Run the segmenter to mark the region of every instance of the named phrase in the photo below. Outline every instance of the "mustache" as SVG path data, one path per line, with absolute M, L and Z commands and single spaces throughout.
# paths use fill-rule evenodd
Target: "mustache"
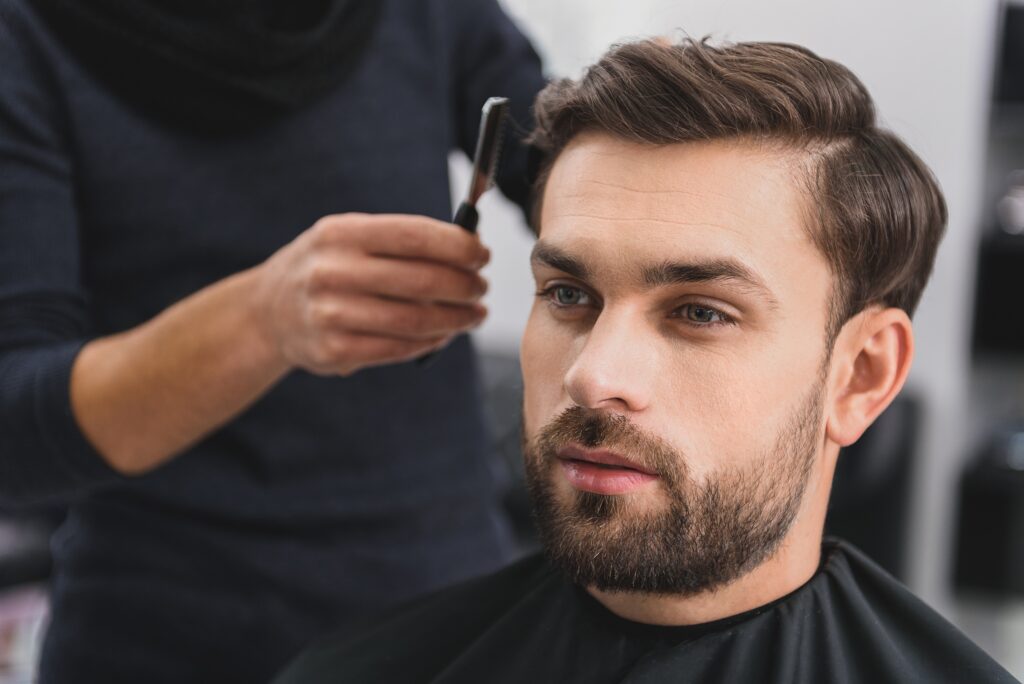
M 588 448 L 603 448 L 619 453 L 644 469 L 655 473 L 669 482 L 674 482 L 687 475 L 686 460 L 681 453 L 660 438 L 647 433 L 635 425 L 624 415 L 589 409 L 576 405 L 566 409 L 540 431 L 536 440 L 537 452 L 551 463 L 557 458 L 558 451 L 569 443 L 577 443 Z

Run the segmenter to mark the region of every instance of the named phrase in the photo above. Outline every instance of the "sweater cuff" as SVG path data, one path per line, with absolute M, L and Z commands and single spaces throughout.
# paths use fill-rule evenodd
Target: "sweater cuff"
M 84 436 L 75 419 L 71 408 L 70 389 L 71 369 L 78 354 L 87 341 L 81 340 L 45 348 L 44 353 L 49 357 L 37 366 L 35 378 L 33 416 L 36 431 L 48 451 L 49 460 L 57 469 L 64 471 L 62 475 L 55 473 L 57 481 L 64 481 L 64 486 L 76 490 L 82 487 L 121 480 L 125 477 L 112 468 Z

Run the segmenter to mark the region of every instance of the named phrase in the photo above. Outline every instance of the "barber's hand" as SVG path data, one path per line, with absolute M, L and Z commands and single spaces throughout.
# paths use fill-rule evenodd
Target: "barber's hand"
M 324 217 L 258 267 L 255 296 L 261 333 L 289 365 L 320 374 L 347 375 L 365 367 L 410 360 L 445 346 L 455 335 L 481 324 L 487 310 L 478 302 L 488 286 L 478 271 L 489 260 L 489 252 L 475 236 L 452 224 L 420 216 L 400 215 L 341 214 Z

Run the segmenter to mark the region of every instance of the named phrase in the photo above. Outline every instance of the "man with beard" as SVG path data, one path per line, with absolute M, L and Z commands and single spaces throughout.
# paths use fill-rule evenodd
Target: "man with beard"
M 872 100 L 850 71 L 795 45 L 757 43 L 715 46 L 691 41 L 670 45 L 653 41 L 615 47 L 578 81 L 554 82 L 537 98 L 534 144 L 547 155 L 538 180 L 537 243 L 531 258 L 538 296 L 521 345 L 524 386 L 523 442 L 527 476 L 545 552 L 490 576 L 434 595 L 370 625 L 349 643 L 326 642 L 299 659 L 279 682 L 973 682 L 1012 682 L 1010 674 L 849 544 L 822 538 L 831 482 L 840 449 L 856 441 L 903 387 L 914 353 L 911 317 L 931 270 L 946 219 L 945 202 L 930 171 L 903 142 L 876 126 Z

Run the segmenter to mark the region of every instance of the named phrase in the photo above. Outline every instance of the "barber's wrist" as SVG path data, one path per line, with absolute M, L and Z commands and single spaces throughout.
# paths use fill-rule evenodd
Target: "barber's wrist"
M 272 294 L 266 292 L 261 264 L 232 276 L 230 285 L 234 290 L 238 304 L 237 310 L 241 315 L 241 325 L 239 331 L 239 348 L 249 355 L 253 364 L 265 369 L 268 373 L 283 375 L 294 368 L 283 352 L 274 332 L 271 317 L 271 308 L 267 299 Z

